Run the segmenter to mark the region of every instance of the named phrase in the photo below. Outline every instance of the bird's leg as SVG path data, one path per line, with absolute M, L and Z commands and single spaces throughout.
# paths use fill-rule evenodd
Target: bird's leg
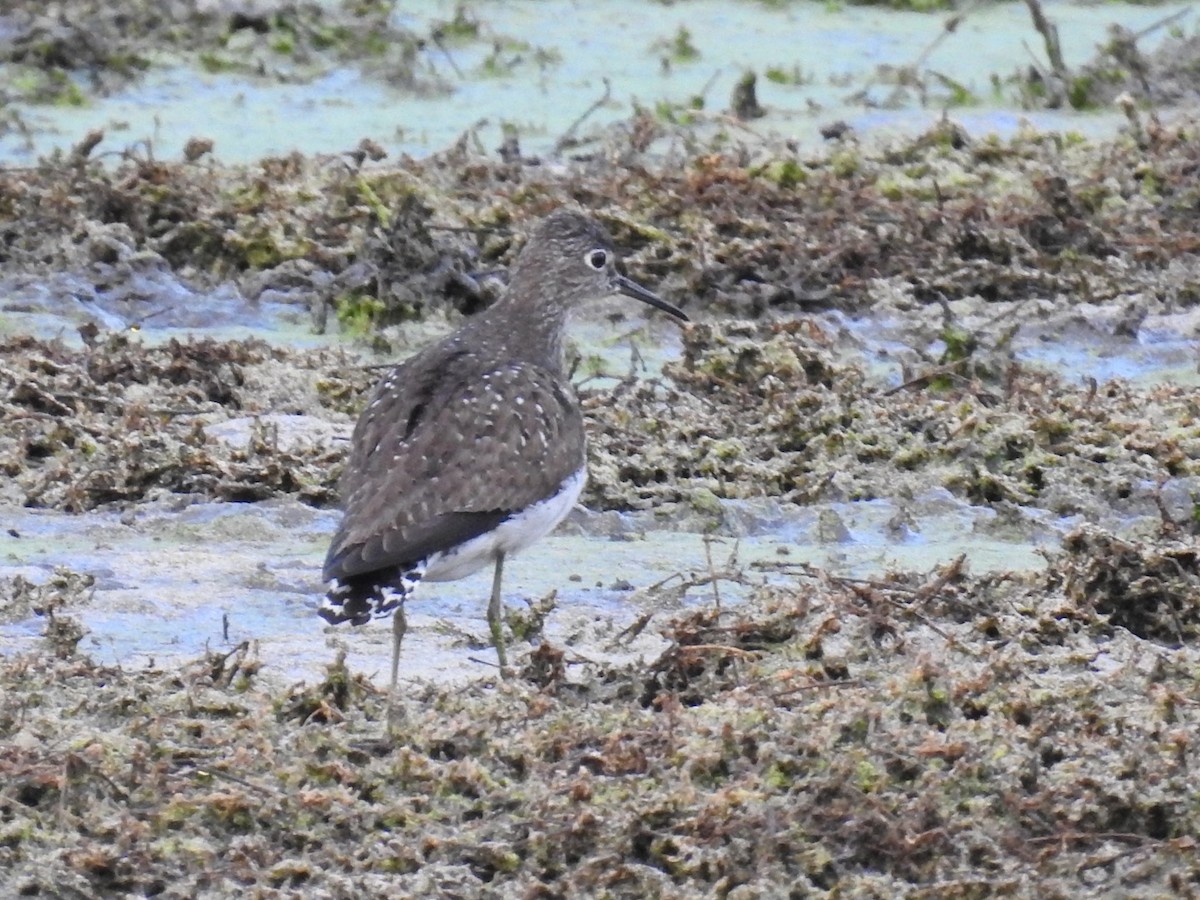
M 388 706 L 387 717 L 389 733 L 395 734 L 403 718 L 403 711 L 397 707 L 397 688 L 399 660 L 402 640 L 407 629 L 407 625 L 403 600 L 396 607 L 393 614 L 393 649 L 391 669 L 391 680 L 388 698 Z
M 504 558 L 504 552 L 498 552 L 496 557 L 492 595 L 490 601 L 487 616 L 494 646 L 496 650 L 502 676 L 507 677 L 508 673 L 505 642 L 503 631 L 503 623 L 501 593 L 501 583 Z

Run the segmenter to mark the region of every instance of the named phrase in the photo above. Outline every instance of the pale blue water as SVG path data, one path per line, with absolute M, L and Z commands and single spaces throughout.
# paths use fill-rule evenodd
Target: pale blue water
M 586 128 L 628 118 L 637 104 L 651 109 L 660 103 L 684 107 L 700 94 L 713 129 L 731 127 L 722 118 L 735 83 L 748 68 L 759 73 L 758 98 L 771 114 L 732 134 L 779 133 L 817 148 L 820 126 L 841 119 L 868 139 L 923 131 L 940 117 L 952 94 L 931 77 L 928 96 L 905 90 L 896 108 L 874 109 L 853 98 L 861 92 L 879 102 L 892 98 L 895 76 L 878 68 L 912 66 L 942 31 L 947 14 L 927 15 L 878 8 L 802 2 L 781 5 L 709 0 L 670 4 L 589 0 L 508 0 L 470 6 L 484 24 L 480 40 L 448 47 L 454 65 L 432 45 L 426 57 L 452 91 L 421 97 L 395 90 L 348 67 L 318 74 L 305 83 L 281 84 L 232 73 L 213 75 L 179 61 L 159 60 L 144 80 L 82 108 L 16 107 L 37 132 L 30 147 L 20 135 L 0 136 L 0 163 L 24 164 L 54 147 L 70 147 L 93 127 L 107 130 L 100 152 L 151 139 L 158 156 L 175 157 L 189 138 L 199 135 L 215 139 L 217 156 L 224 161 L 247 161 L 292 151 L 339 154 L 369 136 L 393 154 L 423 155 L 445 148 L 471 128 L 489 153 L 500 144 L 502 123 L 517 125 L 525 152 L 542 153 L 604 92 L 603 78 L 611 82 L 611 101 L 589 119 Z M 994 97 L 991 76 L 1005 79 L 1045 55 L 1022 2 L 977 7 L 925 58 L 924 67 L 972 90 L 978 105 L 949 110 L 973 134 L 1014 132 L 1026 119 L 1041 127 L 1098 135 L 1112 132 L 1124 121 L 1118 113 L 1027 112 L 1015 107 L 1014 90 Z M 1046 13 L 1058 24 L 1067 65 L 1078 67 L 1093 58 L 1113 22 L 1136 32 L 1188 6 L 1176 3 L 1143 5 L 1046 2 Z M 405 4 L 399 22 L 422 34 L 453 17 L 456 2 Z M 484 69 L 496 40 L 528 40 L 530 49 L 504 51 L 501 58 L 521 60 L 502 76 Z M 686 27 L 700 58 L 663 67 L 664 49 Z M 801 71 L 805 84 L 775 84 L 764 77 L 767 67 Z M 265 63 L 303 74 L 294 61 L 262 53 Z M 1143 53 L 1152 50 L 1167 32 L 1163 29 L 1141 40 Z M 549 64 L 537 61 L 538 50 L 554 55 Z

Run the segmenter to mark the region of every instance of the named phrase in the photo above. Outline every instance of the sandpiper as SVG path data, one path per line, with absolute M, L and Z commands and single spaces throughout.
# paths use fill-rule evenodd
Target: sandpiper
M 684 312 L 618 272 L 613 242 L 600 224 L 578 212 L 560 209 L 538 223 L 516 260 L 504 296 L 457 331 L 393 368 L 377 385 L 356 426 L 342 485 L 344 516 L 323 564 L 329 590 L 319 612 L 330 623 L 366 624 L 372 617 L 394 616 L 389 719 L 394 713 L 400 647 L 406 628 L 404 604 L 421 581 L 454 581 L 493 563 L 494 577 L 487 618 L 502 672 L 507 664 L 502 626 L 501 575 L 505 558 L 548 534 L 573 508 L 586 480 L 584 419 L 563 363 L 563 338 L 568 312 L 589 300 L 619 293 L 645 302 L 687 322 Z

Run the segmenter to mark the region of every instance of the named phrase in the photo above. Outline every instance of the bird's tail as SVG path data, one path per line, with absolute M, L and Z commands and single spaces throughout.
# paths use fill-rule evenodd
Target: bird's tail
M 364 575 L 332 579 L 329 583 L 328 591 L 318 611 L 321 617 L 333 625 L 349 621 L 354 625 L 366 624 L 372 617 L 379 618 L 388 616 L 411 595 L 423 577 L 426 567 L 424 562 L 406 569 L 395 569 L 371 572 Z

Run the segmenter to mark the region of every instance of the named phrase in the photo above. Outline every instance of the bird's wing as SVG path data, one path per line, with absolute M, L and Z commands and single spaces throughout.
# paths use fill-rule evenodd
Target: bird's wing
M 389 567 L 409 565 L 437 551 L 446 550 L 487 531 L 517 511 L 555 494 L 561 484 L 585 464 L 582 416 L 570 389 L 561 385 L 553 372 L 527 363 L 511 363 L 454 380 L 441 374 L 455 367 L 398 367 L 379 387 L 355 430 L 352 453 L 344 479 L 345 515 L 325 562 L 324 578 L 345 578 Z M 421 382 L 405 382 L 415 368 L 425 373 Z

